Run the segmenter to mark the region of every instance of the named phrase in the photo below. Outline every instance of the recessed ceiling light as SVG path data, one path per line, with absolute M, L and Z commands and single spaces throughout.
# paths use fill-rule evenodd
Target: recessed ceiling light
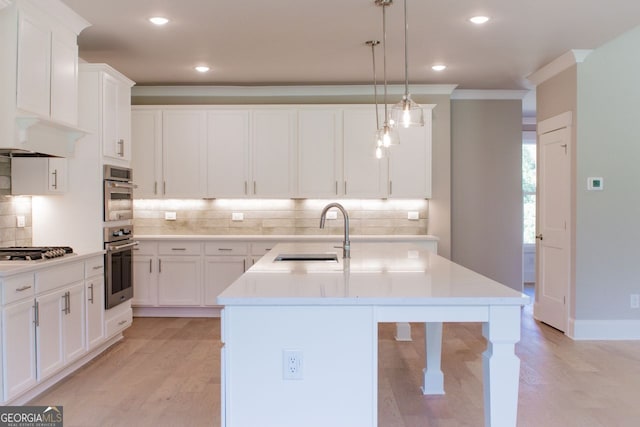
M 201 73 L 204 73 L 209 71 L 211 69 L 207 66 L 197 66 L 196 65 L 195 70 Z
M 440 64 L 436 64 L 438 65 L 434 65 L 430 68 L 435 71 L 442 71 L 446 69 L 447 68 L 446 65 Z
M 152 17 L 148 20 L 152 23 L 158 26 L 161 26 L 167 24 L 169 21 L 169 19 L 162 17 Z
M 485 23 L 489 21 L 490 18 L 486 16 L 474 16 L 469 19 L 469 21 L 475 24 L 480 25 Z

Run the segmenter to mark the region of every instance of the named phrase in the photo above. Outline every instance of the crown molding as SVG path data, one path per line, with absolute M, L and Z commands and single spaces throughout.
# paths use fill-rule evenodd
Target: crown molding
M 474 90 L 458 89 L 453 91 L 451 98 L 453 100 L 522 100 L 529 92 L 529 90 Z
M 553 77 L 565 70 L 578 63 L 581 63 L 594 51 L 585 49 L 583 50 L 575 49 L 567 52 L 541 68 L 526 77 L 531 82 L 536 86 Z
M 373 85 L 321 85 L 299 86 L 188 86 L 136 86 L 132 88 L 132 96 L 141 96 L 152 97 L 156 96 L 169 97 L 175 96 L 186 97 L 213 97 L 217 96 L 224 97 L 234 96 L 239 97 L 306 96 L 369 96 L 374 94 Z M 451 95 L 457 85 L 410 85 L 411 95 Z M 402 95 L 404 91 L 404 85 L 391 85 L 386 88 L 389 95 Z

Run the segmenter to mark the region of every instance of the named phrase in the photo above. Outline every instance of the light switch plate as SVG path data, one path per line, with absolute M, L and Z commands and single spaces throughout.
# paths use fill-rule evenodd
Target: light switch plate
M 419 212 L 417 211 L 409 211 L 408 214 L 408 220 L 419 220 Z
M 337 218 L 337 211 L 335 210 L 329 210 L 326 215 L 326 219 L 331 220 L 336 220 Z
M 243 221 L 244 219 L 244 214 L 242 213 L 233 212 L 232 215 L 232 221 Z
M 177 219 L 176 212 L 165 212 L 165 220 L 172 221 L 176 220 Z
M 21 228 L 25 227 L 25 216 L 23 215 L 19 215 L 16 217 L 17 223 L 16 227 Z

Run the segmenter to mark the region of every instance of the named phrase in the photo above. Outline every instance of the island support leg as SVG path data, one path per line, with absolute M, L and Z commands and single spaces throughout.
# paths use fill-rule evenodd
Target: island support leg
M 440 395 L 445 394 L 444 389 L 444 380 L 443 373 L 441 369 L 442 339 L 442 322 L 430 322 L 425 324 L 425 348 L 426 358 L 425 367 L 423 370 L 423 385 L 421 389 L 424 395 Z
M 483 382 L 485 427 L 516 427 L 517 415 L 520 361 L 515 354 L 515 344 L 520 340 L 520 327 L 521 315 L 519 306 L 491 306 L 489 314 L 489 321 L 483 324 L 483 334 L 487 341 L 487 348 L 483 355 Z

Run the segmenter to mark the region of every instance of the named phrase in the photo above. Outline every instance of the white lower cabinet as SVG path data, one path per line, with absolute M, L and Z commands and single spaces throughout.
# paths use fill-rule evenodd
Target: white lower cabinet
M 204 291 L 204 305 L 213 306 L 217 306 L 217 295 L 221 293 L 224 289 L 230 285 L 246 271 L 247 263 L 246 257 L 242 256 L 209 256 L 205 258 Z
M 28 273 L 0 277 L 1 326 L 1 392 L 0 401 L 5 402 L 13 401 L 74 363 L 80 361 L 89 351 L 98 349 L 106 340 L 106 319 L 104 305 L 104 275 L 103 255 L 44 268 L 40 267 Z M 131 310 L 125 311 L 124 303 L 118 312 L 128 316 L 124 326 L 119 324 L 119 331 L 131 324 Z
M 2 346 L 4 350 L 3 401 L 13 398 L 36 384 L 36 347 L 34 321 L 34 302 L 33 297 L 25 300 L 5 306 L 2 313 Z
M 201 304 L 201 260 L 199 256 L 160 256 L 159 261 L 158 286 L 158 306 L 197 306 Z

